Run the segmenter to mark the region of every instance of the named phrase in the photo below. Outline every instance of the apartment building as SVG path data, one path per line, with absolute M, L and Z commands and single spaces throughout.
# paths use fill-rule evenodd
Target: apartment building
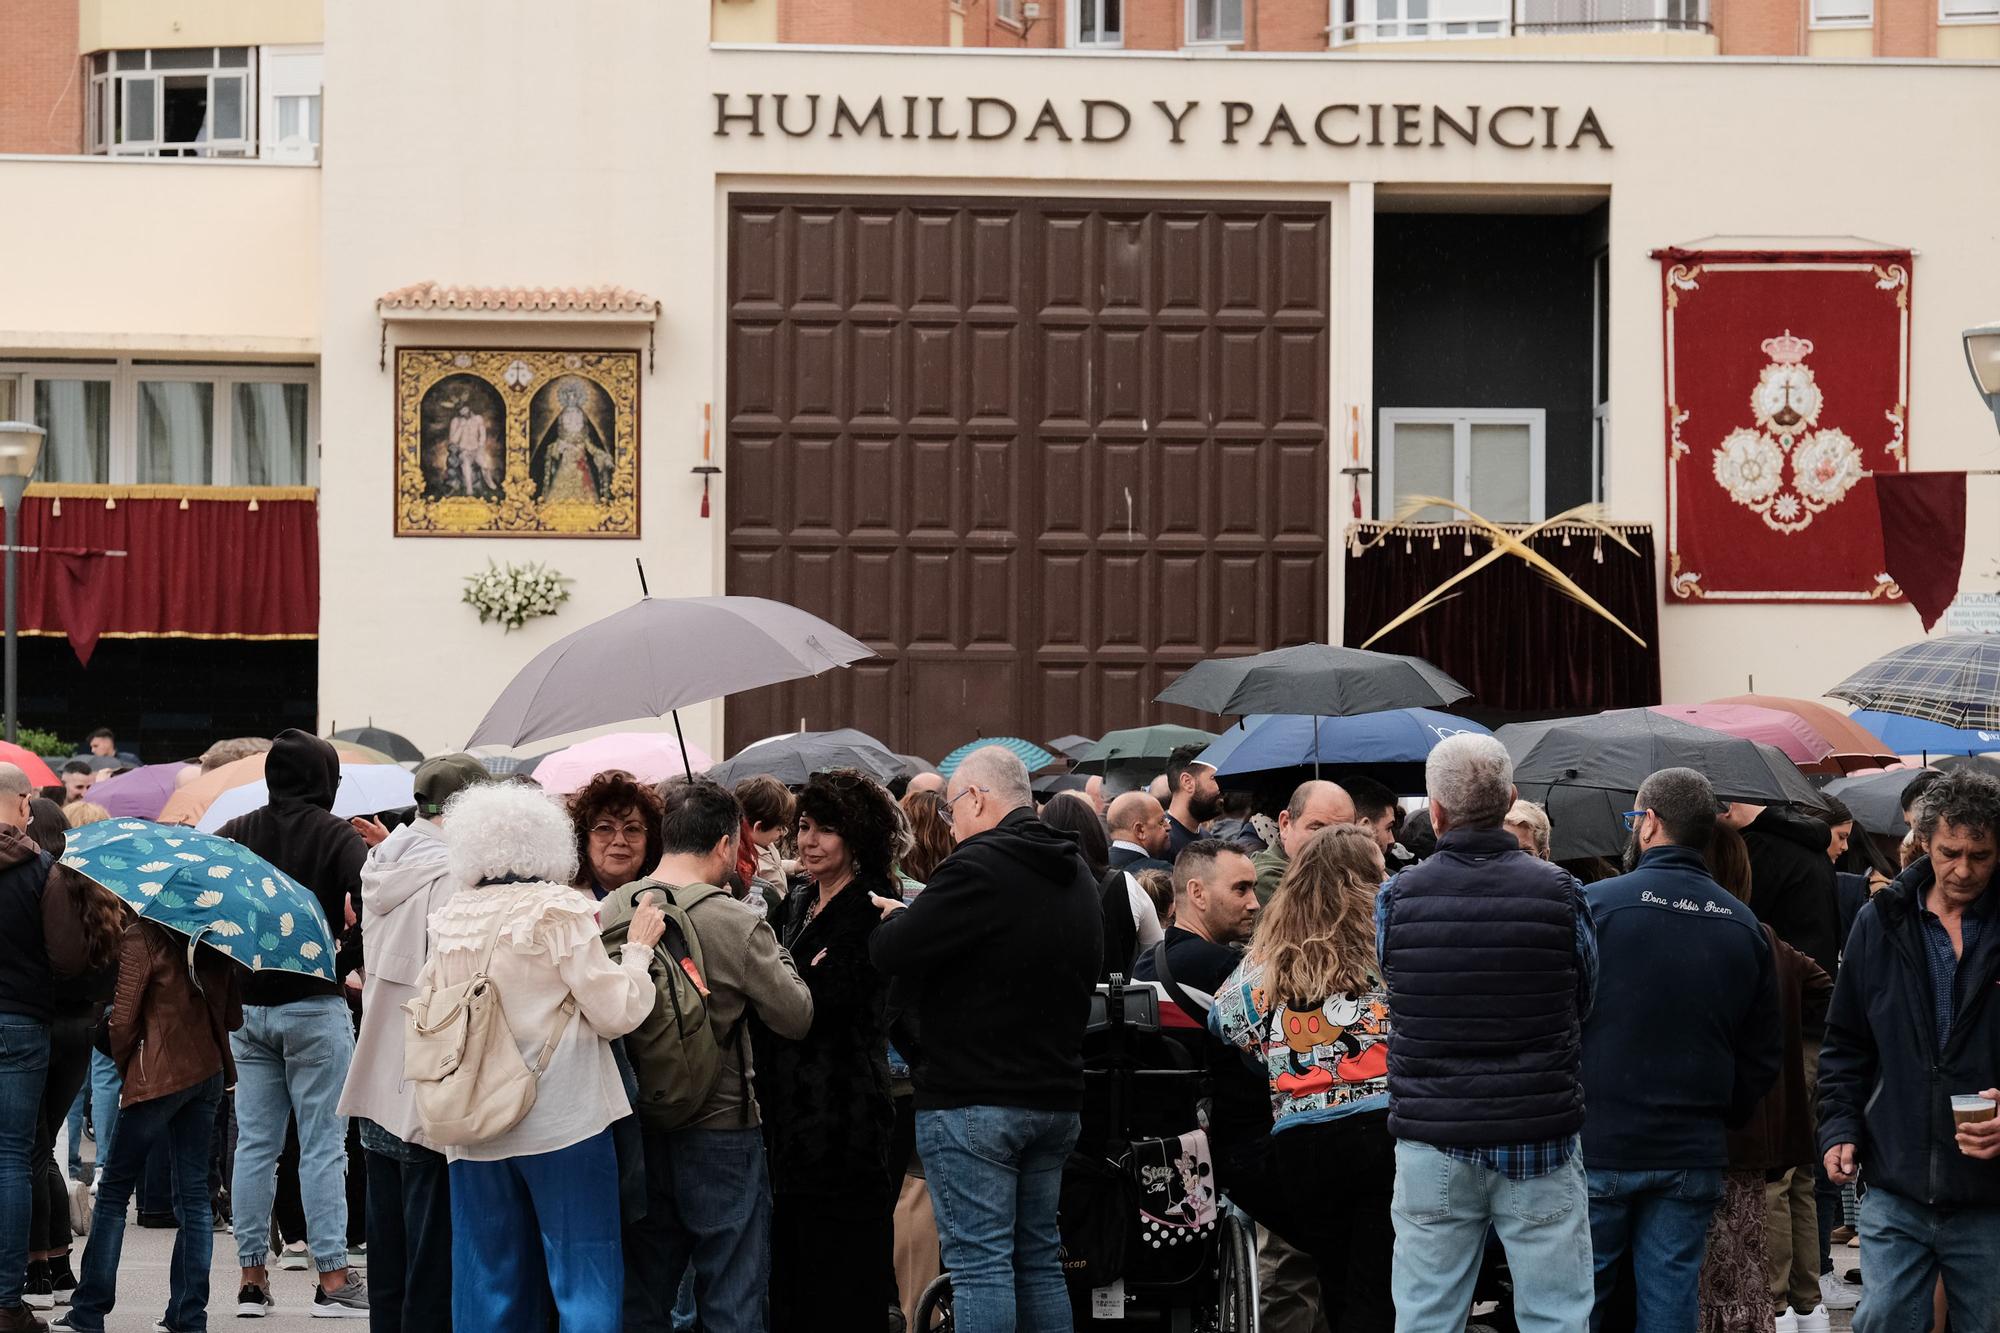
M 1618 568 L 1645 642 L 1618 690 L 1689 700 L 1756 689 L 1810 696 L 1920 628 L 1894 598 L 1741 603 L 1674 592 L 1671 479 L 1662 253 L 1685 247 L 1900 256 L 1908 350 L 1897 440 L 1913 469 L 1992 466 L 1992 419 L 1968 388 L 1958 332 L 2000 313 L 2000 175 L 1983 169 L 1979 127 L 2000 122 L 1999 25 L 1963 0 L 1680 1 L 1679 10 L 1564 9 L 1579 0 L 1380 0 L 1367 12 L 1243 0 L 967 0 L 713 0 L 712 6 L 531 4 L 526 0 L 19 0 L 0 13 L 0 250 L 11 257 L 0 313 L 0 411 L 49 428 L 27 533 L 83 570 L 25 565 L 23 718 L 192 737 L 232 718 L 394 722 L 432 749 L 463 743 L 494 694 L 537 650 L 639 595 L 638 558 L 654 595 L 754 593 L 809 606 L 873 645 L 877 660 L 681 716 L 710 750 L 800 726 L 857 724 L 917 754 L 978 732 L 1089 733 L 1154 717 L 1161 684 L 1199 657 L 1348 634 L 1353 606 L 1381 601 L 1372 528 L 1417 495 L 1446 495 L 1496 520 L 1531 524 L 1595 502 L 1644 560 L 1574 535 L 1575 574 L 1600 594 Z M 540 494 L 556 380 L 616 363 L 619 417 L 568 491 L 617 491 L 594 529 Z M 544 564 L 571 581 L 562 610 L 505 634 L 461 600 L 487 564 Z M 175 574 L 121 582 L 88 670 L 71 655 L 93 559 Z M 495 470 L 442 479 L 450 411 L 492 403 Z M 1983 493 L 1974 493 L 1968 589 L 2000 560 Z M 1534 620 L 1533 585 L 1519 603 L 1461 598 L 1451 613 Z M 1597 636 L 1578 634 L 1578 677 L 1594 679 Z M 148 716 L 99 716 L 105 700 L 144 699 Z M 1440 560 L 1470 536 L 1433 535 Z

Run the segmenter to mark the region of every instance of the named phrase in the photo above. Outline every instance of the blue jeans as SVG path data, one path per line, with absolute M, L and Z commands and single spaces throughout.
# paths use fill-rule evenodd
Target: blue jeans
M 347 1268 L 346 1120 L 335 1111 L 354 1051 L 354 1028 L 344 999 L 325 995 L 278 1006 L 245 1006 L 242 1027 L 229 1037 L 239 1076 L 235 1096 L 238 1136 L 231 1192 L 239 1261 L 244 1268 L 262 1267 L 268 1260 L 269 1230 L 276 1190 L 276 1167 L 285 1144 L 288 1119 L 296 1117 L 299 1141 L 299 1179 L 310 1253 L 321 1274 Z
M 951 1274 L 958 1326 L 981 1333 L 1063 1333 L 1073 1328 L 1072 1310 L 1059 1259 L 1057 1212 L 1063 1166 L 1079 1135 L 1078 1114 L 991 1105 L 916 1111 L 914 1133 L 933 1202 L 944 1266 Z
M 89 1101 L 90 1119 L 95 1135 L 94 1163 L 101 1165 L 107 1158 L 111 1136 L 118 1120 L 118 1105 L 122 1083 L 115 1064 L 101 1052 L 92 1050 L 89 1077 L 71 1109 L 68 1119 L 69 1153 L 69 1173 L 73 1181 L 85 1179 L 82 1174 L 82 1152 L 85 1098 Z
M 555 1152 L 488 1162 L 460 1160 L 450 1162 L 454 1327 L 463 1330 L 528 1330 L 549 1325 L 543 1293 L 553 1294 L 562 1333 L 621 1333 L 624 1280 L 618 1201 L 618 1165 L 610 1129 Z
M 1517 1182 L 1477 1164 L 1459 1161 L 1426 1144 L 1402 1140 L 1397 1146 L 1392 1211 L 1395 1233 L 1392 1281 L 1399 1333 L 1457 1333 L 1464 1328 L 1490 1225 L 1504 1245 L 1515 1287 L 1515 1317 L 1521 1333 L 1576 1333 L 1590 1324 L 1594 1289 L 1586 1177 L 1579 1148 L 1562 1167 L 1542 1177 Z
M 28 1015 L 0 1012 L 0 1308 L 9 1309 L 22 1306 L 32 1215 L 31 1171 L 39 1109 L 49 1065 L 49 1028 L 46 1022 Z
M 1852 1324 L 1856 1333 L 1922 1333 L 1930 1326 L 1931 1294 L 1940 1275 L 1945 1284 L 1951 1333 L 1995 1333 L 2000 1330 L 2000 1208 L 1929 1207 L 1875 1185 L 1863 1196 L 1858 1230 L 1866 1285 Z
M 1591 1318 L 1592 1333 L 1599 1329 L 1625 1257 L 1631 1254 L 1637 1300 L 1636 1333 L 1695 1333 L 1699 1316 L 1699 1283 L 1710 1223 L 1723 1194 L 1723 1170 L 1711 1169 L 1631 1171 L 1588 1169 L 1589 1215 L 1594 1257 L 1597 1304 Z
M 164 1322 L 177 1333 L 202 1333 L 206 1329 L 213 1239 L 208 1188 L 209 1151 L 216 1107 L 224 1090 L 220 1072 L 192 1088 L 123 1108 L 119 1138 L 105 1161 L 70 1317 L 75 1328 L 102 1333 L 105 1317 L 114 1307 L 127 1207 L 137 1181 L 156 1143 L 163 1142 L 171 1155 L 174 1205 L 180 1220 L 170 1263 L 170 1296 Z
M 625 1228 L 627 1265 L 646 1280 L 626 1284 L 625 1326 L 629 1333 L 666 1333 L 681 1326 L 674 1317 L 685 1274 L 693 1270 L 693 1310 L 704 1333 L 760 1333 L 767 1325 L 765 1303 L 770 1282 L 770 1188 L 760 1128 L 690 1129 L 643 1135 L 647 1193 L 646 1216 Z

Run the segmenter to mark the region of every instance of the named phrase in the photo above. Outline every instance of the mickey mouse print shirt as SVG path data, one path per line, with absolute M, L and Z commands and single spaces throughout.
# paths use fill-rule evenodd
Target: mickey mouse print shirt
M 1242 1050 L 1262 1064 L 1267 1074 L 1275 1130 L 1334 1119 L 1354 1113 L 1386 1108 L 1389 1023 L 1388 994 L 1381 986 L 1359 994 L 1331 996 L 1315 1009 L 1293 1009 L 1266 992 L 1261 964 L 1246 958 L 1218 990 L 1207 1020 L 1212 1034 L 1226 1044 Z

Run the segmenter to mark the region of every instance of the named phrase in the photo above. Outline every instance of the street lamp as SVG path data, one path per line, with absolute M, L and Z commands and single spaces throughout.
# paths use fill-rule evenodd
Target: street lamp
M 15 421 L 0 422 L 0 502 L 5 508 L 4 623 L 4 735 L 7 742 L 14 743 L 17 733 L 18 642 L 17 601 L 19 515 L 28 482 L 37 466 L 46 431 L 35 424 Z
M 2000 425 L 2000 321 L 1965 330 L 1963 337 L 1968 365 L 1980 392 L 1995 415 L 1996 425 Z

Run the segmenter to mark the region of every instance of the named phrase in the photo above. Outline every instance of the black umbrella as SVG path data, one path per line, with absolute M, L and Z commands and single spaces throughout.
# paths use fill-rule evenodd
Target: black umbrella
M 2000 779 L 2000 761 L 1985 755 L 1954 755 L 1938 758 L 1932 765 L 1942 771 L 1966 771 Z
M 886 784 L 905 774 L 904 761 L 875 738 L 852 728 L 823 732 L 803 732 L 759 742 L 708 770 L 707 776 L 728 787 L 751 776 L 768 775 L 791 787 L 803 786 L 813 773 L 840 768 L 854 768 Z
M 1445 707 L 1471 693 L 1441 670 L 1420 658 L 1311 643 L 1253 655 L 1204 661 L 1187 670 L 1158 695 L 1156 700 L 1229 716 L 1265 713 L 1341 716 L 1409 707 Z
M 1105 774 L 1118 770 L 1146 769 L 1155 774 L 1163 770 L 1173 751 L 1183 745 L 1194 744 L 1205 746 L 1217 738 L 1211 733 L 1173 724 L 1157 724 L 1150 726 L 1112 731 L 1094 743 L 1076 763 L 1072 771 L 1087 774 Z
M 1721 800 L 1760 804 L 1791 804 L 1822 810 L 1817 792 L 1785 755 L 1775 748 L 1690 724 L 1647 709 L 1625 709 L 1594 715 L 1508 725 L 1496 733 L 1514 760 L 1516 784 L 1523 797 L 1547 806 L 1553 833 L 1552 854 L 1558 859 L 1618 855 L 1628 841 L 1621 815 L 1632 808 L 1636 792 L 1649 775 L 1666 768 L 1685 767 L 1705 774 Z
M 1902 812 L 1902 792 L 1922 770 L 1900 769 L 1837 779 L 1824 784 L 1821 789 L 1828 795 L 1839 799 L 1853 815 L 1858 826 L 1867 833 L 1900 839 L 1910 831 Z
M 1037 799 L 1045 801 L 1057 793 L 1065 791 L 1087 791 L 1088 776 L 1074 773 L 1053 773 L 1034 778 L 1030 788 Z
M 1065 758 L 1073 761 L 1081 759 L 1097 743 L 1091 738 L 1074 734 L 1069 734 L 1044 743 L 1046 748 Z
M 420 763 L 426 756 L 422 750 L 404 736 L 388 729 L 376 727 L 371 723 L 367 726 L 337 730 L 332 733 L 331 739 L 348 741 L 383 753 L 398 763 Z

